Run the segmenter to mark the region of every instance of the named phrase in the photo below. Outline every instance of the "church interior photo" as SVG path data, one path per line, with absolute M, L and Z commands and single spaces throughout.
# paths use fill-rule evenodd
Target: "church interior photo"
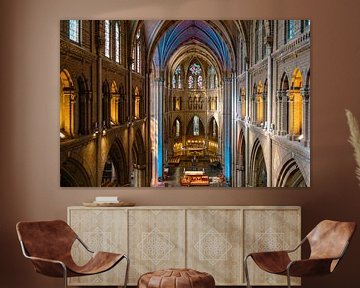
M 310 20 L 114 20 L 61 20 L 60 28 L 60 187 L 114 187 L 118 186 L 141 187 L 207 186 L 222 187 L 310 187 L 310 113 Z

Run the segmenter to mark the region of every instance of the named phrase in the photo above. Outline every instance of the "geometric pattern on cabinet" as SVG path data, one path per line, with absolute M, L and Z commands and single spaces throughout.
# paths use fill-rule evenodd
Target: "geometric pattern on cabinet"
M 185 268 L 185 262 L 185 210 L 174 209 L 170 210 L 160 209 L 135 209 L 129 211 L 129 218 L 132 219 L 129 229 L 129 257 L 131 262 L 129 278 L 129 283 L 136 283 L 139 277 L 145 272 L 170 268 Z
M 299 244 L 301 236 L 301 226 L 300 209 L 284 209 L 280 210 L 276 209 L 250 210 L 244 210 L 244 228 L 245 232 L 244 239 L 244 251 L 246 255 L 252 252 L 268 251 L 285 250 L 294 248 Z M 250 283 L 254 285 L 286 285 L 286 277 L 267 273 L 257 267 L 253 261 L 249 261 L 249 271 Z M 299 259 L 301 255 L 301 251 L 300 250 L 290 254 L 292 259 Z M 291 282 L 295 285 L 300 285 L 300 278 L 292 278 Z
M 136 285 L 139 276 L 147 272 L 169 268 L 189 268 L 210 273 L 215 279 L 216 285 L 233 286 L 246 284 L 243 273 L 243 257 L 251 252 L 287 249 L 295 247 L 301 241 L 301 212 L 300 207 L 246 206 L 205 207 L 193 206 L 180 207 L 168 206 L 156 207 L 148 206 L 136 207 L 103 207 L 99 208 L 79 207 L 68 207 L 68 223 L 86 244 L 93 250 L 111 251 L 128 254 L 130 258 L 129 285 Z M 84 277 L 70 278 L 68 284 L 82 286 L 99 286 L 122 285 L 125 272 L 125 263 L 120 263 L 115 268 L 102 274 Z M 248 261 L 250 282 L 255 285 L 286 285 L 286 277 L 265 273 L 254 265 L 253 261 Z M 74 245 L 72 253 L 75 260 L 79 263 L 86 263 L 86 254 L 78 245 Z M 300 284 L 299 278 L 295 278 L 292 282 L 296 285 Z M 300 250 L 293 256 L 300 257 Z
M 205 271 L 214 276 L 217 285 L 232 285 L 242 283 L 242 272 L 241 274 L 243 254 L 242 253 L 242 210 L 209 210 L 204 209 L 200 210 L 187 210 L 187 267 L 196 267 L 196 270 Z
M 119 253 L 127 250 L 127 214 L 126 210 L 122 210 L 116 209 L 106 210 L 99 208 L 92 209 L 69 210 L 68 215 L 68 222 L 74 230 L 89 248 L 94 251 L 103 251 Z M 122 285 L 124 279 L 126 264 L 122 261 L 111 270 L 106 272 L 90 276 L 68 278 L 69 285 L 86 285 L 90 286 L 95 285 Z M 76 263 L 85 264 L 89 258 L 89 253 L 84 249 L 80 248 L 79 242 L 75 242 L 72 248 L 72 254 Z

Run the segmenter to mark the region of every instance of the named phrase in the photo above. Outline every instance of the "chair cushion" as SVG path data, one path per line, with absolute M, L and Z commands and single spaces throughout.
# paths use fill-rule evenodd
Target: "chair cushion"
M 212 275 L 204 272 L 200 272 L 192 269 L 166 269 L 147 273 L 142 275 L 139 279 L 138 284 L 138 288 L 184 288 L 188 287 L 195 288 L 211 288 L 215 287 L 215 281 Z

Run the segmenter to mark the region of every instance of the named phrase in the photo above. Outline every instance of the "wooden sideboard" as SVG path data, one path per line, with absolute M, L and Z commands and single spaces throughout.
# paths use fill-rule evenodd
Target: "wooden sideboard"
M 99 250 L 116 252 L 128 254 L 130 259 L 129 285 L 136 285 L 140 275 L 146 272 L 167 268 L 182 268 L 186 267 L 210 273 L 214 276 L 217 285 L 246 285 L 243 270 L 243 257 L 251 252 L 294 248 L 301 241 L 301 208 L 297 206 L 190 206 L 167 206 L 107 207 L 92 208 L 82 207 L 68 207 L 68 223 L 92 250 Z M 122 285 L 126 263 L 122 263 L 113 269 L 105 273 L 92 276 L 70 278 L 69 285 L 103 286 L 110 285 Z M 250 280 L 253 285 L 286 285 L 286 277 L 265 273 L 255 266 L 253 262 L 249 261 Z M 73 258 L 80 263 L 87 261 L 88 254 L 76 242 L 72 249 Z M 295 278 L 291 281 L 296 285 L 300 285 L 300 280 Z M 300 249 L 294 254 L 294 258 L 300 258 Z

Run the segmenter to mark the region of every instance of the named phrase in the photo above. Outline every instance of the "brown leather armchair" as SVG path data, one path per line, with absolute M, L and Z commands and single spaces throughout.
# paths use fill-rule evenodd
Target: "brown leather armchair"
M 263 270 L 270 273 L 282 275 L 286 275 L 287 279 L 288 287 L 291 288 L 291 276 L 299 277 L 321 275 L 328 274 L 334 271 L 335 268 L 343 256 L 356 229 L 356 223 L 352 222 L 341 222 L 328 220 L 324 220 L 317 225 L 301 242 L 297 247 L 291 250 L 281 251 L 275 251 L 251 253 L 244 258 L 244 269 L 247 287 L 251 287 L 249 280 L 247 261 L 250 256 L 258 266 Z M 295 251 L 308 240 L 311 249 L 310 258 L 292 261 L 288 254 Z
M 22 251 L 25 257 L 30 259 L 36 271 L 46 276 L 64 278 L 64 286 L 67 287 L 67 277 L 74 277 L 91 275 L 101 273 L 109 270 L 118 264 L 121 260 L 125 259 L 127 263 L 125 275 L 124 288 L 126 288 L 128 276 L 129 259 L 126 255 L 107 252 L 93 252 L 86 246 L 66 222 L 58 219 L 53 221 L 27 222 L 21 222 L 17 223 L 16 228 Z M 74 261 L 71 255 L 71 247 L 77 239 L 92 256 L 88 262 L 82 266 L 78 266 Z

